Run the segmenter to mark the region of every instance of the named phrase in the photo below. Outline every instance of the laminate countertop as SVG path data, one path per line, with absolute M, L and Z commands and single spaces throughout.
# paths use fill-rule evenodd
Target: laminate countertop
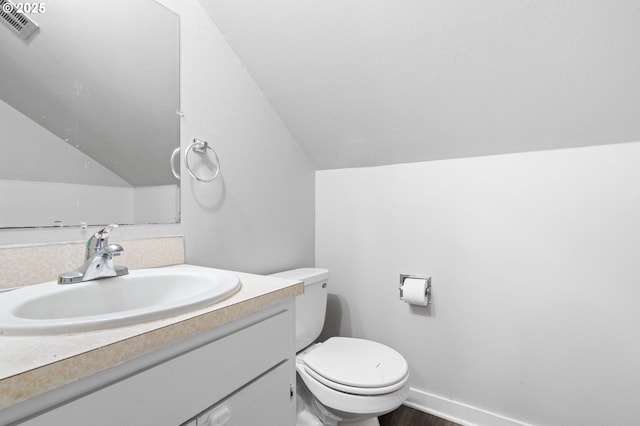
M 230 297 L 210 306 L 167 318 L 130 325 L 95 331 L 57 335 L 27 336 L 0 336 L 0 410 L 71 383 L 130 360 L 231 322 L 303 293 L 303 284 L 298 281 L 231 271 L 227 271 L 238 275 L 242 285 L 240 290 Z M 206 271 L 212 269 L 189 265 L 166 266 L 167 269 L 188 268 Z

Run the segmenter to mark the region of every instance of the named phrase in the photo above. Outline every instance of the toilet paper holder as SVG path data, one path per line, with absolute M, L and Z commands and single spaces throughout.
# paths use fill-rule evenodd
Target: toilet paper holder
M 427 301 L 427 305 L 431 304 L 431 277 L 423 276 L 408 274 L 399 274 L 399 292 L 400 300 L 404 301 L 403 291 L 403 287 L 405 279 L 409 278 L 425 280 L 427 281 L 427 285 L 425 291 L 425 296 Z

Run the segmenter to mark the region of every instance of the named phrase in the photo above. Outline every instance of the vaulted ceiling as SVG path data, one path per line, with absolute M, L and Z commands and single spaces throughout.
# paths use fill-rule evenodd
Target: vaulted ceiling
M 364 166 L 635 141 L 640 139 L 640 2 L 627 0 L 301 0 L 199 0 L 317 169 Z

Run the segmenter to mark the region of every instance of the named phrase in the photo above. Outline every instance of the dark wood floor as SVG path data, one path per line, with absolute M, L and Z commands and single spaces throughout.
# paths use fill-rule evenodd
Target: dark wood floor
M 378 418 L 381 426 L 459 426 L 458 424 L 445 420 L 423 412 L 404 406 L 402 406 L 394 411 Z

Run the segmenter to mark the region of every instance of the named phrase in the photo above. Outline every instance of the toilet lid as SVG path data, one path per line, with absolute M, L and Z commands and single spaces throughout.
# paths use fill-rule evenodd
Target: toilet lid
M 319 375 L 307 366 L 305 364 L 304 368 L 304 372 L 320 383 L 332 389 L 342 392 L 355 395 L 371 396 L 387 394 L 388 393 L 394 392 L 404 387 L 408 380 L 409 376 L 408 374 L 398 382 L 390 386 L 376 387 L 358 387 L 350 386 L 334 382 L 324 377 Z
M 408 365 L 405 359 L 396 351 L 382 344 L 368 340 L 339 337 L 332 337 L 305 355 L 304 362 L 306 367 L 316 373 L 314 376 L 320 376 L 332 382 L 354 388 L 395 388 L 399 382 L 406 381 L 408 374 Z

